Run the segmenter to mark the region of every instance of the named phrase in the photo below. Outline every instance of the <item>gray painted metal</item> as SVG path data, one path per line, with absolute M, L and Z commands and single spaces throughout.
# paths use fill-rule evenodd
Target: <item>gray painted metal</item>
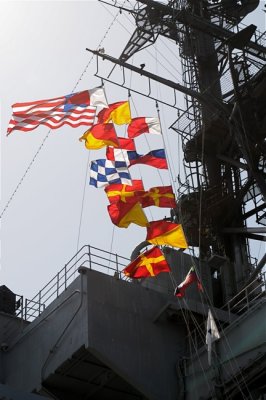
M 0 384 L 0 400 L 47 400 L 47 397 L 45 397 L 38 395 L 29 393 L 25 393 L 21 391 L 16 390 L 6 385 Z
M 218 377 L 224 388 L 224 399 L 231 392 L 236 389 L 241 392 L 241 386 L 244 392 L 249 385 L 249 391 L 252 392 L 252 378 L 254 382 L 256 378 L 244 372 L 249 368 L 254 369 L 258 378 L 261 373 L 265 374 L 266 358 L 265 360 L 266 348 L 266 302 L 263 298 L 262 301 L 257 303 L 248 312 L 244 314 L 223 330 L 220 331 L 221 339 L 214 344 L 213 361 L 212 366 L 208 366 L 206 346 L 202 347 L 196 354 L 192 354 L 185 362 L 183 368 L 185 372 L 184 377 L 180 378 L 184 391 L 184 395 L 187 400 L 202 399 L 208 399 L 215 395 L 215 387 Z M 260 368 L 256 367 L 256 360 L 260 360 Z M 195 389 L 197 393 L 197 397 L 195 397 Z
M 155 279 L 143 281 L 129 282 L 81 266 L 78 278 L 54 301 L 48 306 L 38 318 L 22 329 L 21 320 L 13 318 L 14 332 L 7 341 L 6 351 L 1 353 L 1 359 L 3 370 L 2 382 L 25 393 L 36 391 L 43 394 L 52 393 L 51 398 L 69 400 L 102 399 L 131 400 L 135 399 L 170 400 L 186 398 L 196 400 L 213 392 L 218 372 L 228 391 L 235 390 L 231 376 L 237 376 L 240 368 L 247 369 L 253 366 L 260 376 L 258 360 L 261 354 L 265 353 L 265 318 L 266 304 L 264 296 L 258 297 L 240 317 L 214 308 L 214 314 L 224 330 L 221 339 L 216 347 L 220 363 L 219 367 L 211 368 L 207 365 L 206 346 L 200 347 L 204 343 L 205 327 L 207 305 L 199 301 L 199 293 L 195 287 L 188 288 L 186 299 L 181 301 L 173 296 L 173 292 L 168 285 L 169 274 L 161 274 Z M 179 252 L 169 251 L 167 256 L 177 280 L 183 278 L 191 262 L 191 257 Z M 195 319 L 203 331 L 199 339 L 191 332 Z
M 4 355 L 4 363 L 6 379 L 6 383 L 24 391 L 41 390 L 42 384 L 62 365 L 76 353 L 80 348 L 85 347 L 89 353 L 141 393 L 149 399 L 171 399 L 176 398 L 178 391 L 175 370 L 175 365 L 179 354 L 184 354 L 186 330 L 183 324 L 173 324 L 166 321 L 156 326 L 153 322 L 153 316 L 166 302 L 168 296 L 146 288 L 117 279 L 92 270 L 86 270 L 86 275 L 79 276 L 68 289 L 55 301 L 9 345 L 9 349 Z

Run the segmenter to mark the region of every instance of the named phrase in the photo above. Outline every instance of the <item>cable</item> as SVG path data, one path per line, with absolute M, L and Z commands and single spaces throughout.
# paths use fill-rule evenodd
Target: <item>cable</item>
M 79 223 L 78 234 L 77 242 L 76 253 L 78 253 L 79 244 L 81 228 L 83 213 L 85 196 L 87 185 L 87 181 L 89 168 L 90 155 L 90 151 L 89 151 L 87 160 L 86 165 L 87 165 L 86 169 L 84 185 L 83 189 L 83 193 L 81 205 L 80 219 Z M 75 273 L 76 271 L 77 265 L 75 268 Z M 76 258 L 77 260 L 77 257 Z
M 3 209 L 0 215 L 0 219 L 2 218 L 9 206 L 18 190 L 24 180 L 31 168 L 33 164 L 43 147 L 51 131 L 51 129 L 50 129 L 43 140 L 41 144 L 34 155 L 25 172 L 15 188 L 9 199 Z M 93 59 L 94 55 L 92 55 L 82 72 L 79 77 L 71 92 L 72 93 L 74 92 L 80 82 L 87 71 L 88 68 Z M 117 18 L 120 13 L 118 12 L 115 16 L 113 20 L 107 29 L 103 37 L 100 41 L 98 47 L 99 48 L 100 47 L 107 36 L 110 30 Z
M 9 199 L 3 209 L 0 215 L 0 220 L 5 213 L 13 199 L 19 188 L 22 183 L 30 170 L 37 157 L 44 145 L 44 144 L 48 138 L 49 135 L 51 131 L 51 129 L 50 129 L 43 140 L 32 159 L 23 175 L 15 188 Z

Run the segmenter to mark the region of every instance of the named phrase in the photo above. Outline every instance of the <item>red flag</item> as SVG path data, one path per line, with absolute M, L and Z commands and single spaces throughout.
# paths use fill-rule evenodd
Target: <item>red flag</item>
M 151 188 L 146 192 L 142 195 L 141 200 L 140 199 L 143 208 L 151 206 L 164 207 L 175 208 L 176 206 L 175 197 L 172 188 L 172 186 L 163 186 L 161 187 L 155 187 Z
M 203 291 L 202 285 L 196 274 L 195 269 L 194 267 L 191 267 L 185 279 L 181 284 L 176 287 L 174 294 L 177 297 L 181 298 L 185 296 L 185 292 L 187 288 L 188 287 L 194 282 L 198 283 L 197 284 L 198 290 Z
M 109 185 L 105 187 L 105 191 L 108 197 L 110 203 L 115 203 L 121 200 L 123 202 L 131 201 L 131 199 L 135 199 L 137 201 L 139 200 L 141 195 L 145 193 L 142 180 L 132 180 L 132 185 L 119 184 L 115 184 Z
M 159 118 L 138 117 L 140 118 L 133 118 L 128 126 L 127 133 L 128 131 L 128 137 L 130 138 L 134 138 L 144 133 L 161 134 L 161 130 Z
M 122 271 L 125 275 L 131 278 L 142 278 L 155 276 L 162 272 L 170 272 L 170 268 L 165 259 L 161 250 L 157 247 L 153 247 L 153 248 L 141 254 Z
M 98 123 L 107 123 L 111 121 L 117 125 L 126 124 L 130 123 L 131 119 L 130 107 L 128 101 L 120 101 L 122 102 L 118 102 L 111 104 L 110 104 L 108 108 L 105 108 L 98 113 Z
M 182 227 L 182 225 L 163 220 L 155 221 L 149 223 L 147 230 L 147 235 L 146 240 L 156 245 L 169 245 L 174 247 L 183 248 L 187 248 L 188 246 Z
M 105 146 L 110 145 L 115 147 L 119 147 L 119 143 L 114 126 L 111 122 L 106 124 L 96 124 L 92 126 L 89 130 L 87 130 L 79 140 L 81 141 L 84 140 L 85 142 L 85 147 L 88 149 L 99 149 Z
M 115 203 L 111 203 L 108 207 L 108 211 L 113 224 L 119 227 L 123 228 L 127 228 L 130 224 L 130 223 L 134 223 L 138 225 L 143 227 L 148 226 L 149 223 L 145 214 L 139 202 L 134 199 L 129 200 L 127 202 L 119 201 Z

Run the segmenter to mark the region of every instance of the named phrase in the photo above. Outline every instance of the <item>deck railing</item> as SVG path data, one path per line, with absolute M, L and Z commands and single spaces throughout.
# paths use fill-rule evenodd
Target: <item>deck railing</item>
M 244 314 L 248 312 L 255 307 L 257 303 L 261 301 L 265 301 L 266 297 L 266 272 L 263 272 L 257 276 L 259 277 L 253 281 L 242 290 L 227 303 L 221 309 L 228 312 L 228 321 L 233 322 L 231 319 L 232 313 L 235 317 L 238 316 L 240 317 Z M 192 355 L 195 351 L 203 346 L 206 346 L 205 342 L 206 338 L 206 334 L 207 316 L 206 320 L 202 323 L 198 325 L 196 329 L 191 330 L 187 338 L 190 348 L 191 353 Z M 220 331 L 225 328 L 228 323 L 224 324 L 218 321 L 217 317 L 213 310 L 213 315 L 216 320 L 219 332 Z
M 22 305 L 18 309 L 16 314 L 25 320 L 31 322 L 43 312 L 45 308 L 63 292 L 64 292 L 71 283 L 75 280 L 78 275 L 77 271 L 80 266 L 84 266 L 91 269 L 110 275 L 114 275 L 119 279 L 128 279 L 120 272 L 130 263 L 129 259 L 107 251 L 88 245 L 84 245 L 52 279 L 31 299 L 25 299 Z

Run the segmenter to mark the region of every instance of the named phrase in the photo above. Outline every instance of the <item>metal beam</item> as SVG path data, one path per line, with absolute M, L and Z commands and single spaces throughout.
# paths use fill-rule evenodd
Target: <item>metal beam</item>
M 266 252 L 260 261 L 257 265 L 257 266 L 248 279 L 243 286 L 241 290 L 242 290 L 252 282 L 263 268 L 265 266 L 266 262 Z
M 256 207 L 253 209 L 244 214 L 243 215 L 243 219 L 246 219 L 255 214 L 259 212 L 260 211 L 262 211 L 265 207 L 266 209 L 266 204 L 261 204 L 260 206 Z
M 246 233 L 245 236 L 250 239 L 254 240 L 265 241 L 266 243 L 266 236 L 258 235 L 256 234 Z
M 221 231 L 224 233 L 238 233 L 242 234 L 249 233 L 266 233 L 266 227 L 264 228 L 257 227 L 255 228 L 240 227 L 234 228 L 229 227 L 231 228 L 225 228 Z
M 198 100 L 201 104 L 205 104 L 210 110 L 217 112 L 217 110 L 221 111 L 227 117 L 229 117 L 230 113 L 229 114 L 228 109 L 225 104 L 224 104 L 209 93 L 203 94 L 205 93 L 200 93 L 192 89 L 186 87 L 180 84 L 164 78 L 147 71 L 142 68 L 135 67 L 135 66 L 118 59 L 111 56 L 98 51 L 86 48 L 86 50 L 99 57 L 100 57 L 120 66 L 135 72 L 141 75 L 160 83 L 173 89 L 181 92 Z
M 220 26 L 214 24 L 199 16 L 190 14 L 187 10 L 175 10 L 171 7 L 153 0 L 138 0 L 138 2 L 146 5 L 151 8 L 163 11 L 167 15 L 171 16 L 176 22 L 188 25 L 192 28 L 214 36 L 223 41 L 229 39 L 236 34 Z M 253 41 L 249 41 L 246 46 L 245 50 L 265 61 L 266 55 L 266 48 Z
M 248 170 L 248 165 L 240 162 L 236 160 L 234 160 L 224 155 L 222 155 L 218 154 L 217 157 L 218 159 L 234 166 L 238 168 L 245 169 L 243 170 Z

